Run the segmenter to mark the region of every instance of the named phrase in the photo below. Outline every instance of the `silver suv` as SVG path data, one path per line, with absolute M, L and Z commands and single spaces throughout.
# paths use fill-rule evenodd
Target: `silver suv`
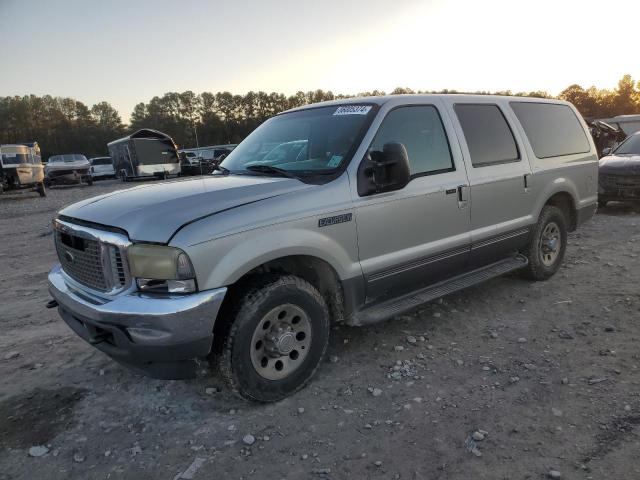
M 212 354 L 232 388 L 244 398 L 260 401 L 277 401 L 301 388 L 318 368 L 327 348 L 331 320 L 363 325 L 391 318 L 441 296 L 516 269 L 532 280 L 546 280 L 558 270 L 567 246 L 567 234 L 592 216 L 596 208 L 598 164 L 595 147 L 578 112 L 567 102 L 513 97 L 438 95 L 403 95 L 334 101 L 293 109 L 271 118 L 253 132 L 209 176 L 131 188 L 77 203 L 62 210 L 54 220 L 55 243 L 60 262 L 49 274 L 50 291 L 62 317 L 79 336 L 122 363 L 158 378 L 183 378 L 194 375 L 200 358 Z

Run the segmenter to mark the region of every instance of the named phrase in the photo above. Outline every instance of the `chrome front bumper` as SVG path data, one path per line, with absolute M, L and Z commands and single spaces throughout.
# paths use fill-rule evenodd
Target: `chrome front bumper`
M 134 291 L 123 292 L 108 298 L 91 293 L 65 274 L 60 265 L 56 265 L 49 274 L 49 291 L 58 304 L 59 313 L 65 322 L 82 338 L 120 362 L 156 378 L 187 378 L 193 376 L 197 365 L 194 359 L 209 355 L 213 340 L 213 327 L 227 289 L 221 288 L 188 295 L 175 295 L 167 297 L 153 296 Z

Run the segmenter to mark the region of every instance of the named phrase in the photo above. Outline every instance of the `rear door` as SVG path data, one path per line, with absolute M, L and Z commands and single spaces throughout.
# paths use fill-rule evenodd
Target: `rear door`
M 402 143 L 408 151 L 412 180 L 400 190 L 377 193 L 361 197 L 357 193 L 355 175 L 352 182 L 358 234 L 359 255 L 366 282 L 367 302 L 381 300 L 410 292 L 461 272 L 465 268 L 469 251 L 469 213 L 466 188 L 468 182 L 461 154 L 449 119 L 441 115 L 439 99 L 431 99 L 430 104 L 399 105 L 392 108 L 383 108 L 379 115 L 384 117 L 369 147 L 369 151 L 380 151 L 385 143 Z
M 454 98 L 448 99 L 450 113 L 454 119 L 465 161 L 470 185 L 471 242 L 470 267 L 478 267 L 500 259 L 516 251 L 526 243 L 530 227 L 533 222 L 531 214 L 533 199 L 530 189 L 531 177 L 531 168 L 521 141 L 515 128 L 511 111 L 494 98 L 480 99 L 475 97 L 468 101 Z

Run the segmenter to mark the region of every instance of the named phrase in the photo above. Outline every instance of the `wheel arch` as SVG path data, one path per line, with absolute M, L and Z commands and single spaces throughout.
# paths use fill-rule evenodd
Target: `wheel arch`
M 550 184 L 548 188 L 541 197 L 542 201 L 538 205 L 536 218 L 539 218 L 541 212 L 544 207 L 548 205 L 554 206 L 562 210 L 567 220 L 567 225 L 568 231 L 574 231 L 577 227 L 577 220 L 578 190 L 571 180 L 566 178 L 559 178 Z
M 283 256 L 271 259 L 247 271 L 236 281 L 227 287 L 228 291 L 221 307 L 220 321 L 216 321 L 214 327 L 214 350 L 219 351 L 223 335 L 227 328 L 227 324 L 233 320 L 229 315 L 244 293 L 263 277 L 267 278 L 276 275 L 295 275 L 305 280 L 317 289 L 328 305 L 331 322 L 342 322 L 352 309 L 350 302 L 351 292 L 345 293 L 345 287 L 336 270 L 329 262 L 317 256 L 305 254 Z

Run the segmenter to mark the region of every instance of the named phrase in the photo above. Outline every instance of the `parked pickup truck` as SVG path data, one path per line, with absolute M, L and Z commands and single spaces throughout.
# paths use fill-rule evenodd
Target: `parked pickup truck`
M 233 390 L 243 397 L 258 401 L 277 401 L 300 389 L 313 375 L 325 355 L 332 321 L 360 326 L 395 317 L 436 298 L 516 269 L 532 280 L 546 280 L 557 272 L 567 248 L 567 236 L 596 211 L 598 163 L 595 147 L 583 120 L 572 105 L 562 101 L 512 97 L 440 95 L 400 95 L 326 102 L 290 110 L 268 120 L 243 141 L 210 176 L 136 187 L 83 201 L 62 209 L 54 220 L 55 244 L 60 262 L 49 274 L 49 289 L 63 319 L 82 338 L 125 365 L 162 379 L 194 376 L 199 359 L 210 355 Z M 268 154 L 281 145 L 295 144 L 305 148 L 282 148 L 279 155 Z

